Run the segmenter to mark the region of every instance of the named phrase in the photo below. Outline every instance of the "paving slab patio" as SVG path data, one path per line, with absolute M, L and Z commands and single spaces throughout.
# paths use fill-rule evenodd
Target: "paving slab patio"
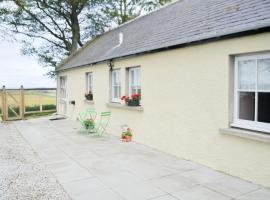
M 47 168 L 55 177 L 70 197 L 75 200 L 167 200 L 227 200 L 231 199 L 238 200 L 270 200 L 270 191 L 266 188 L 217 171 L 212 170 L 199 164 L 172 156 L 143 145 L 134 142 L 130 143 L 123 143 L 116 137 L 111 135 L 107 135 L 103 137 L 95 137 L 79 133 L 80 125 L 76 122 L 69 120 L 49 121 L 48 118 L 42 118 L 26 121 L 20 121 L 12 123 L 18 133 L 22 135 L 39 157 Z

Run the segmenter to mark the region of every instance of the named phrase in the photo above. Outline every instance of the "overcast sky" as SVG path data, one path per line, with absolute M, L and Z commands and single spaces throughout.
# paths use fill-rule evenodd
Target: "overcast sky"
M 47 69 L 40 66 L 36 60 L 27 56 L 22 56 L 20 52 L 20 45 L 16 43 L 11 43 L 0 40 L 0 87 L 4 85 L 8 88 L 19 88 L 22 84 L 25 88 L 46 87 L 55 87 L 56 85 L 55 80 L 49 78 L 45 76 Z

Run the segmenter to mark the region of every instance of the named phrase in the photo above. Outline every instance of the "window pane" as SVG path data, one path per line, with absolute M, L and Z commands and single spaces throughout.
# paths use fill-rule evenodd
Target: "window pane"
M 258 60 L 258 89 L 261 90 L 270 90 L 270 59 L 261 59 L 263 60 Z
M 120 71 L 117 71 L 117 85 L 120 85 Z
M 118 70 L 114 71 L 112 73 L 112 84 L 113 86 L 120 85 L 120 71 Z
M 270 93 L 258 93 L 258 121 L 261 122 L 270 123 Z
M 120 99 L 121 97 L 121 88 L 122 87 L 118 86 L 118 94 L 117 98 Z
M 141 95 L 141 90 L 142 89 L 138 88 L 137 93 Z
M 245 120 L 249 120 L 254 121 L 255 119 L 255 93 L 251 92 L 240 92 L 239 97 L 239 118 Z
M 114 70 L 112 78 L 113 82 L 113 85 L 116 85 L 116 72 Z
M 88 75 L 88 92 L 92 92 L 92 74 L 90 73 L 88 73 L 87 77 Z
M 135 70 L 134 68 L 134 85 L 136 85 L 137 87 L 139 80 L 138 82 L 139 70 L 137 67 Z
M 137 92 L 136 88 L 132 88 L 131 93 L 131 95 L 134 94 L 138 93 Z
M 134 70 L 131 70 L 131 85 L 135 85 L 135 75 Z
M 246 61 L 240 61 L 239 64 L 239 89 L 254 90 L 255 90 L 256 78 L 256 61 L 254 60 L 248 60 Z
M 114 92 L 113 96 L 116 100 L 118 97 L 118 87 L 116 86 L 114 86 Z
M 137 78 L 138 82 L 138 86 L 142 85 L 141 84 L 141 71 L 142 70 L 138 69 L 138 80 Z

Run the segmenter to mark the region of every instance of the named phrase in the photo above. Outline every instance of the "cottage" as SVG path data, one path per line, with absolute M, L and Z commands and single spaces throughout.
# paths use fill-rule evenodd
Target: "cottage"
M 105 33 L 89 42 L 82 48 L 62 62 L 57 68 L 58 88 L 58 112 L 76 120 L 79 113 L 87 108 L 92 107 L 99 111 L 111 111 L 112 115 L 108 132 L 120 136 L 120 125 L 127 124 L 134 129 L 134 140 L 165 152 L 206 165 L 210 167 L 266 186 L 270 186 L 270 34 L 270 0 L 183 0 L 175 2 L 156 11 L 136 19 Z M 128 106 L 125 101 L 121 100 L 121 96 L 131 96 L 138 93 L 141 97 L 140 103 L 130 102 Z M 90 91 L 92 95 L 87 100 L 84 95 Z M 73 100 L 75 104 L 69 104 Z

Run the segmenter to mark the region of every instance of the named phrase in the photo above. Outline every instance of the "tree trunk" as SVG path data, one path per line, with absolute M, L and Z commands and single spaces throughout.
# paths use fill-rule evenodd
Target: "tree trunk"
M 70 54 L 71 54 L 76 51 L 78 47 L 78 43 L 80 42 L 80 28 L 78 20 L 78 15 L 75 8 L 74 10 L 73 8 L 71 15 L 71 20 L 72 28 L 71 26 L 72 32 L 72 43 L 69 50 Z

